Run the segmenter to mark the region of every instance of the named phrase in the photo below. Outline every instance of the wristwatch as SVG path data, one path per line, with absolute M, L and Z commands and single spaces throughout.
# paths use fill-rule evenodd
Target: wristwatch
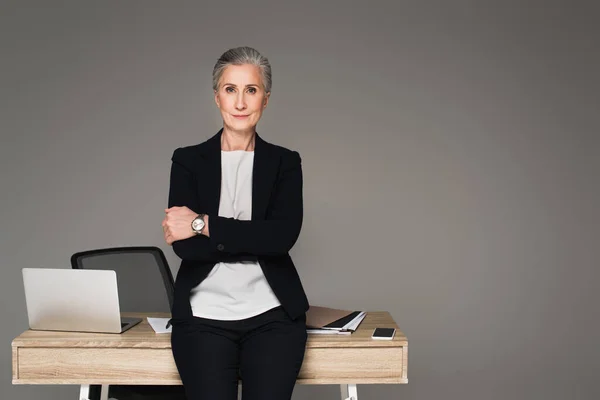
M 205 214 L 200 214 L 192 221 L 191 225 L 192 229 L 197 235 L 202 234 L 202 232 L 205 226 L 205 223 L 203 218 Z

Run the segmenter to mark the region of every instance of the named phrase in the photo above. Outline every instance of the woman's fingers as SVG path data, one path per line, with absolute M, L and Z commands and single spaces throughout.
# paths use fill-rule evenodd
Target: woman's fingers
M 164 238 L 167 244 L 170 245 L 171 245 L 173 241 L 173 237 L 168 230 L 164 232 Z
M 198 215 L 185 206 L 179 207 L 180 206 L 175 206 L 164 210 L 166 214 L 162 222 L 163 231 L 164 233 L 165 241 L 170 245 L 177 240 L 182 240 L 190 237 L 194 235 L 194 233 L 191 228 L 191 221 Z

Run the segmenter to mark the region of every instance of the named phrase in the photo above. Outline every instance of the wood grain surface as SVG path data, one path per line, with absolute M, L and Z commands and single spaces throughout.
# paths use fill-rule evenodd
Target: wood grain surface
M 154 384 L 177 385 L 181 384 L 171 351 L 170 334 L 155 334 L 145 317 L 169 317 L 169 314 L 153 313 L 123 313 L 123 317 L 144 317 L 140 324 L 121 334 L 106 334 L 27 330 L 12 341 L 13 384 Z M 368 312 L 357 331 L 350 335 L 324 335 L 310 334 L 307 342 L 305 358 L 298 379 L 298 384 L 389 383 L 407 383 L 408 341 L 388 312 Z M 370 339 L 374 327 L 391 327 L 397 329 L 395 339 L 388 341 Z

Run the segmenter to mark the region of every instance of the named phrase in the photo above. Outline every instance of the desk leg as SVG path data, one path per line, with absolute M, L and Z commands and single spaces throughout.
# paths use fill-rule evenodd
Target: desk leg
M 358 400 L 357 388 L 357 384 L 342 384 L 341 386 L 340 384 L 341 392 L 341 399 L 344 400 Z
M 80 391 L 79 400 L 89 400 L 90 389 L 90 385 L 81 385 L 80 387 Z
M 101 389 L 100 400 L 108 400 L 109 385 L 105 384 L 104 383 L 101 387 Z

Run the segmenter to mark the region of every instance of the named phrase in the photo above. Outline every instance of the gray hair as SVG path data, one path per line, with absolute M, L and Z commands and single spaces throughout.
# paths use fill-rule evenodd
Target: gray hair
M 260 68 L 261 73 L 264 86 L 265 92 L 269 93 L 271 90 L 272 81 L 271 72 L 271 66 L 267 58 L 251 47 L 244 46 L 242 47 L 232 48 L 223 53 L 215 65 L 213 71 L 213 90 L 217 91 L 219 82 L 226 67 L 230 65 L 243 65 L 247 64 L 254 65 Z

